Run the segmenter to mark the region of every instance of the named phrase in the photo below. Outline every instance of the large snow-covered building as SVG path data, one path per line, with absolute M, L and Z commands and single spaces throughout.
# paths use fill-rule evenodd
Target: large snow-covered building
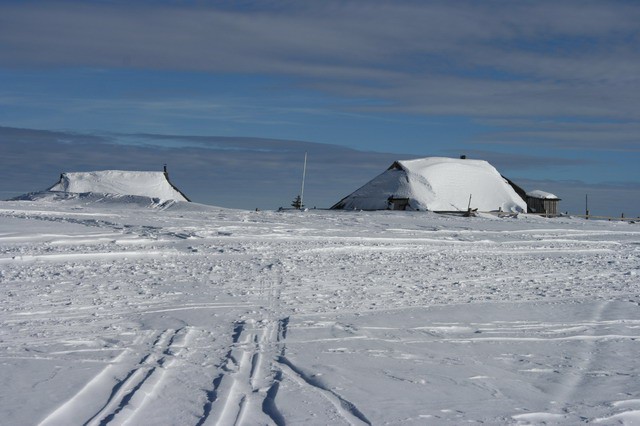
M 516 188 L 490 164 L 483 160 L 459 159 L 439 157 L 428 157 L 420 159 L 396 161 L 385 171 L 330 208 L 335 209 L 390 210 L 466 211 L 470 208 L 485 211 L 527 212 L 527 202 L 516 192 Z
M 87 172 L 62 173 L 58 182 L 47 190 L 51 192 L 78 193 L 100 193 L 118 195 L 128 195 L 155 198 L 165 200 L 190 201 L 188 197 L 169 181 L 168 174 L 165 168 L 165 172 L 131 171 L 111 170 Z

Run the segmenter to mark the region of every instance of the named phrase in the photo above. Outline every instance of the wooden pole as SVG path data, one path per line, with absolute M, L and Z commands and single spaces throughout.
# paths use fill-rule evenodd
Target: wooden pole
M 470 194 L 468 205 L 468 208 L 466 213 L 465 214 L 466 217 L 471 217 L 471 204 L 472 194 Z

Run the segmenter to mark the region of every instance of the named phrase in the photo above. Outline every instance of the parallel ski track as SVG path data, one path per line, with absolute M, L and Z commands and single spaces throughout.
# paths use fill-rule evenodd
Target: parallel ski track
M 262 298 L 266 301 L 264 309 L 249 319 L 234 324 L 231 347 L 220 366 L 221 373 L 213 380 L 212 389 L 207 392 L 207 401 L 203 409 L 203 415 L 197 425 L 222 425 L 273 424 L 280 426 L 286 425 L 286 419 L 277 407 L 276 398 L 282 381 L 287 379 L 303 388 L 310 388 L 313 393 L 318 394 L 333 406 L 337 415 L 347 423 L 352 425 L 371 424 L 364 414 L 352 403 L 334 391 L 321 385 L 286 358 L 286 340 L 289 323 L 289 316 L 277 317 L 281 314 L 280 300 L 284 284 L 283 273 L 284 267 L 281 261 L 268 262 L 263 268 L 258 290 Z
M 106 396 L 103 406 L 93 408 L 97 410 L 81 421 L 83 425 L 90 426 L 113 424 L 123 424 L 134 419 L 139 410 L 143 407 L 150 397 L 156 394 L 156 389 L 160 386 L 167 371 L 174 363 L 182 348 L 189 332 L 189 328 L 183 328 L 178 330 L 168 329 L 161 332 L 154 341 L 149 352 L 145 354 L 131 370 L 127 371 L 125 365 L 130 365 L 127 361 L 132 355 L 127 349 L 73 397 L 41 422 L 41 426 L 51 425 L 76 424 L 80 420 L 102 395 Z M 114 377 L 119 378 L 113 383 Z
M 232 345 L 219 367 L 221 371 L 213 380 L 212 387 L 207 393 L 207 400 L 203 408 L 203 414 L 197 425 L 218 425 L 246 424 L 256 419 L 263 423 L 280 425 L 284 425 L 284 419 L 275 405 L 275 401 L 281 373 L 275 366 L 275 361 L 284 349 L 284 339 L 289 318 L 277 319 L 280 295 L 283 283 L 282 274 L 282 264 L 278 261 L 266 263 L 262 268 L 259 285 L 260 298 L 266 302 L 262 309 L 252 317 L 234 324 L 232 336 Z

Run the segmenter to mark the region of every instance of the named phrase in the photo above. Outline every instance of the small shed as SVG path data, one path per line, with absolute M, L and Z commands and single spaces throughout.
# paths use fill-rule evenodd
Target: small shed
M 528 212 L 533 213 L 544 214 L 550 216 L 558 216 L 558 205 L 560 200 L 556 195 L 540 190 L 535 190 L 526 193 L 526 199 Z

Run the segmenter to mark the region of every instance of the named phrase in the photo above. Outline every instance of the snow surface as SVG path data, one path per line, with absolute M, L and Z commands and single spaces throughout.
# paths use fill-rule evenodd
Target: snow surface
M 401 168 L 390 168 L 339 202 L 343 209 L 382 210 L 389 209 L 388 198 L 409 198 L 409 206 L 414 210 L 449 211 L 467 211 L 471 195 L 471 209 L 477 208 L 482 211 L 526 212 L 526 203 L 514 190 L 492 165 L 482 160 L 458 159 L 439 157 L 429 157 L 427 158 L 395 162 Z
M 558 197 L 556 195 L 540 190 L 532 190 L 534 191 L 527 192 L 526 195 L 533 198 L 546 199 L 556 199 L 557 201 Z
M 143 196 L 165 200 L 188 201 L 182 194 L 171 186 L 163 172 L 124 171 L 114 170 L 105 171 L 63 173 L 59 182 L 50 188 L 48 191 L 70 193 L 97 193 L 119 195 Z
M 0 202 L 0 419 L 6 425 L 151 424 L 155 425 L 304 424 L 507 424 L 639 424 L 640 415 L 640 224 L 565 218 L 548 219 L 527 215 L 500 219 L 486 214 L 472 219 L 424 212 L 359 212 L 325 211 L 253 212 L 221 209 L 191 203 L 147 204 L 135 198 L 72 198 Z

